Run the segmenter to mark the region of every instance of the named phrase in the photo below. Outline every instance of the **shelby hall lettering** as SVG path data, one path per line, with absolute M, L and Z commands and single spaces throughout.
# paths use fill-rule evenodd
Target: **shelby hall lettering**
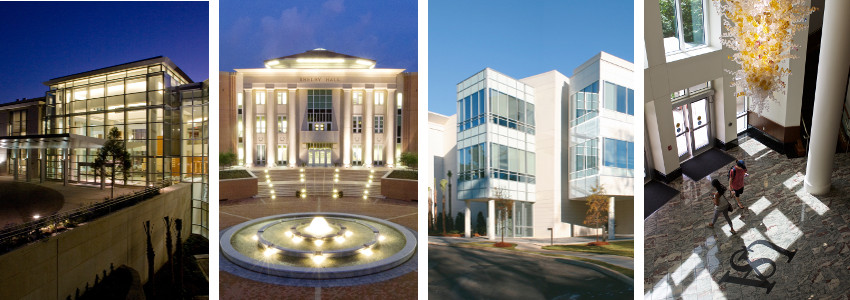
M 299 80 L 301 82 L 341 82 L 341 78 L 339 77 L 325 77 L 318 76 L 314 77 L 300 77 Z

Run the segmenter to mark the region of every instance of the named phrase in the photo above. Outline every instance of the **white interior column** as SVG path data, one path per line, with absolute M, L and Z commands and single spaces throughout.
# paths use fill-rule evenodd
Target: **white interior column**
M 470 201 L 466 199 L 465 203 L 464 218 L 464 235 L 467 239 L 471 237 L 471 218 Z
M 342 109 L 343 123 L 341 127 L 343 132 L 342 136 L 343 140 L 342 145 L 342 161 L 343 167 L 350 167 L 351 163 L 351 150 L 352 118 L 352 92 L 350 88 L 343 89 Z
M 806 191 L 814 195 L 822 195 L 830 191 L 833 162 L 836 147 L 848 71 L 850 67 L 850 34 L 850 19 L 843 15 L 850 10 L 850 1 L 842 0 L 827 0 L 824 7 L 824 15 L 821 44 L 811 131 L 810 150 L 808 154 L 805 181 Z M 804 70 L 794 70 L 800 73 Z
M 613 196 L 609 198 L 608 225 L 608 239 L 612 241 L 615 237 L 615 199 Z
M 270 167 L 275 166 L 276 160 L 276 150 L 277 140 L 276 136 L 277 130 L 277 117 L 276 112 L 277 100 L 273 89 L 265 90 L 266 94 L 266 113 L 267 117 L 266 124 L 267 133 L 266 150 L 266 167 Z
M 254 128 L 256 120 L 254 109 L 256 105 L 256 101 L 251 90 L 244 90 L 243 98 L 245 111 L 244 112 L 245 130 L 244 134 L 245 160 L 246 165 L 250 166 L 254 166 L 253 154 L 255 150 L 254 142 L 256 133 Z
M 487 233 L 488 239 L 492 240 L 496 240 L 495 233 L 495 221 L 496 217 L 495 206 L 495 201 L 491 199 L 492 200 L 488 200 L 488 205 L 487 228 Z
M 363 127 L 364 137 L 362 142 L 363 146 L 363 154 L 362 152 L 363 164 L 366 167 L 371 167 L 373 162 L 374 126 L 374 89 L 366 89 L 363 101 L 364 109 L 364 114 Z
M 288 137 L 287 139 L 288 163 L 290 167 L 297 167 L 297 152 L 298 154 L 297 132 L 300 131 L 297 120 L 297 114 L 296 110 L 298 101 L 296 89 L 288 89 L 287 106 L 287 124 Z
M 384 133 L 385 141 L 385 154 L 384 158 L 386 166 L 392 168 L 395 164 L 395 129 L 396 107 L 396 99 L 397 97 L 395 89 L 387 89 L 385 121 Z

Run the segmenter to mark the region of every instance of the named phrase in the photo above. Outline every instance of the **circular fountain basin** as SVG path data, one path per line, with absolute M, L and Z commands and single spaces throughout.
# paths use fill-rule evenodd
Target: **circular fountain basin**
M 404 227 L 388 221 L 366 216 L 342 213 L 323 213 L 313 212 L 276 215 L 248 221 L 229 228 L 222 233 L 220 240 L 221 253 L 228 260 L 241 267 L 255 272 L 284 277 L 310 279 L 327 279 L 357 277 L 382 272 L 397 266 L 409 260 L 416 250 L 416 235 Z

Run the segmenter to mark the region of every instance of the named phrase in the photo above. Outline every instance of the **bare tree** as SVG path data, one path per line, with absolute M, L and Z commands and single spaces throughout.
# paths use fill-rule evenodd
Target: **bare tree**
M 600 227 L 608 222 L 608 211 L 609 205 L 608 200 L 608 196 L 606 196 L 604 187 L 600 185 L 600 186 L 590 188 L 592 193 L 587 198 L 588 210 L 585 219 L 583 223 L 594 228 L 599 229 Z M 599 230 L 598 232 L 596 241 L 598 242 L 600 237 Z
M 510 199 L 509 192 L 505 189 L 501 187 L 495 187 L 493 190 L 493 199 L 495 203 L 495 207 L 496 211 L 500 216 L 501 229 L 501 243 L 504 243 L 504 236 L 507 228 L 507 224 L 508 216 L 512 214 L 513 208 L 513 204 L 514 200 Z

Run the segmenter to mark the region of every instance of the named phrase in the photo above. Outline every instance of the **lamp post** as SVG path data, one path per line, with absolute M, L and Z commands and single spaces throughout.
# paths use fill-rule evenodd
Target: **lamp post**
M 549 227 L 551 228 L 547 228 L 548 231 L 550 231 L 550 246 L 553 246 L 554 245 L 553 240 L 554 239 L 553 236 L 553 228 Z

